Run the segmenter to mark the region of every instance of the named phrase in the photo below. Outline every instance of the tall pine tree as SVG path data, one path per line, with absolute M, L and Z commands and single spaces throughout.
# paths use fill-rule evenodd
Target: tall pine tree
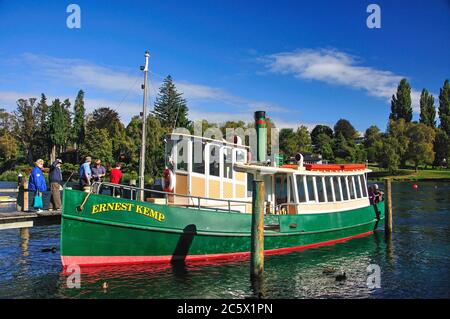
M 423 89 L 421 93 L 420 102 L 420 123 L 422 123 L 430 127 L 434 128 L 436 124 L 435 118 L 436 114 L 436 110 L 434 104 L 434 97 L 425 89 Z
M 172 78 L 169 74 L 164 81 L 160 89 L 154 105 L 154 109 L 153 113 L 160 122 L 162 127 L 172 129 L 181 127 L 190 129 L 191 123 L 188 118 L 188 109 L 186 101 L 182 96 L 182 93 L 178 93 Z
M 443 86 L 440 90 L 439 99 L 439 110 L 440 126 L 449 137 L 450 135 L 450 84 L 448 79 L 446 79 Z
M 397 120 L 403 118 L 407 122 L 411 122 L 412 118 L 411 93 L 411 88 L 409 84 L 406 79 L 402 79 L 398 85 L 396 95 L 392 95 L 391 106 L 391 110 L 390 119 Z
M 52 148 L 51 155 L 51 161 L 53 162 L 56 158 L 57 152 L 60 153 L 63 146 L 67 142 L 68 134 L 68 130 L 66 126 L 67 115 L 64 104 L 61 103 L 59 99 L 55 99 L 52 103 L 50 108 L 49 131 L 49 136 Z
M 77 164 L 79 160 L 79 150 L 80 146 L 84 143 L 86 131 L 85 130 L 85 116 L 84 98 L 84 94 L 83 90 L 80 90 L 77 95 L 75 102 L 74 109 L 74 117 L 72 129 L 72 138 L 74 142 L 76 150 Z

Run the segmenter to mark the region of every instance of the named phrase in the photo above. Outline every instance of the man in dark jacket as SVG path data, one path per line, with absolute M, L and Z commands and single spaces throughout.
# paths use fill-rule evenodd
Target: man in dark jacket
M 61 169 L 60 169 L 62 162 L 59 158 L 52 163 L 52 164 L 49 175 L 49 180 L 51 191 L 50 206 L 50 210 L 60 210 L 61 208 L 61 202 L 60 191 L 62 179 Z

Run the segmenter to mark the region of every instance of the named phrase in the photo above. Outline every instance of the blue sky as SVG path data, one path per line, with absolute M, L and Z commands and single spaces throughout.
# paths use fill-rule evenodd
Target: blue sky
M 375 123 L 384 131 L 390 109 L 390 98 L 402 76 L 410 81 L 417 113 L 419 93 L 425 87 L 436 96 L 445 79 L 450 77 L 450 2 L 445 0 L 423 1 L 350 1 L 140 1 L 26 1 L 0 0 L 0 106 L 12 111 L 18 98 L 36 96 L 43 92 L 50 98 L 70 98 L 73 103 L 77 90 L 84 89 L 88 111 L 104 105 L 117 109 L 125 123 L 142 109 L 142 73 L 138 67 L 143 64 L 145 49 L 150 50 L 150 109 L 163 78 L 170 73 L 188 101 L 191 118 L 196 119 L 204 118 L 214 122 L 222 122 L 229 119 L 250 121 L 254 110 L 264 109 L 279 127 L 296 127 L 301 124 L 312 126 L 318 123 L 332 125 L 340 118 L 349 119 L 360 132 Z M 366 6 L 376 2 L 381 8 L 381 29 L 368 29 Z M 81 7 L 81 29 L 68 29 L 66 8 L 72 2 Z

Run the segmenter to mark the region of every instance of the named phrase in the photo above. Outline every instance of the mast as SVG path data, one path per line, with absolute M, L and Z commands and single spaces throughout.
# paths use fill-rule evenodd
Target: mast
M 150 55 L 148 49 L 145 53 L 145 65 L 143 70 L 144 72 L 144 82 L 143 86 L 144 92 L 143 102 L 142 123 L 142 130 L 141 151 L 140 158 L 139 179 L 139 188 L 143 189 L 144 187 L 145 160 L 146 144 L 146 120 L 147 108 L 148 78 L 148 63 Z M 140 201 L 144 201 L 144 192 L 142 189 L 139 193 Z

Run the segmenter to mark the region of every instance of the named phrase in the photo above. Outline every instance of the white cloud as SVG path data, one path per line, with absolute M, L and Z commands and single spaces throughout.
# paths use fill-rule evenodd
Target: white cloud
M 389 71 L 379 70 L 375 68 L 366 66 L 361 66 L 359 60 L 355 57 L 340 51 L 327 49 L 311 50 L 313 49 L 304 49 L 291 52 L 285 52 L 269 55 L 262 59 L 266 64 L 271 72 L 285 74 L 292 74 L 298 79 L 315 80 L 331 84 L 336 84 L 350 87 L 366 91 L 369 95 L 385 99 L 389 101 L 395 92 L 399 81 L 406 76 L 395 74 Z M 420 92 L 412 90 L 412 94 L 413 108 L 415 112 L 419 112 L 419 104 Z
M 32 69 L 37 70 L 39 75 L 43 75 L 48 78 L 60 81 L 69 85 L 76 85 L 76 87 L 82 87 L 87 91 L 99 90 L 111 92 L 116 92 L 120 95 L 126 95 L 127 99 L 139 100 L 142 96 L 141 84 L 143 80 L 142 74 L 138 74 L 137 70 L 135 75 L 126 70 L 118 70 L 102 66 L 78 59 L 59 58 L 25 53 L 22 57 L 21 61 L 26 63 Z M 287 112 L 288 110 L 280 106 L 273 103 L 262 101 L 257 101 L 240 97 L 229 93 L 222 89 L 201 84 L 184 81 L 175 81 L 177 88 L 188 101 L 218 101 L 226 105 L 235 107 L 242 110 L 253 111 L 261 108 L 271 112 Z M 158 77 L 158 81 L 151 80 L 150 85 L 149 96 L 155 97 L 158 89 L 162 83 L 163 77 L 155 74 L 151 72 L 150 76 L 154 75 Z

